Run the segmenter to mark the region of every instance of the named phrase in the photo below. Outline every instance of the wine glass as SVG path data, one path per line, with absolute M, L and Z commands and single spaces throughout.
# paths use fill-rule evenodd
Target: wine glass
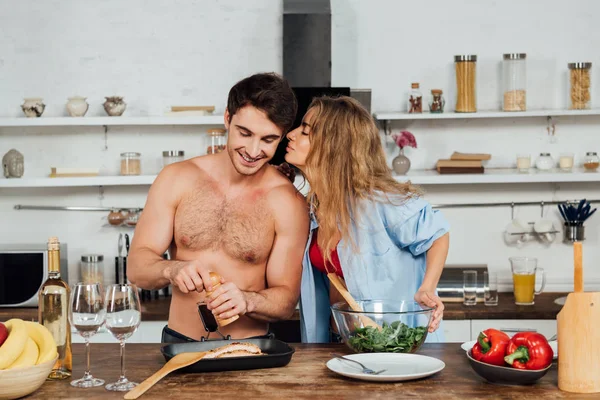
M 124 360 L 124 353 L 125 341 L 136 331 L 140 324 L 141 320 L 141 309 L 137 286 L 130 284 L 114 284 L 109 286 L 106 291 L 105 301 L 106 307 L 106 327 L 111 333 L 120 343 L 121 373 L 120 377 L 116 382 L 105 385 L 105 389 L 112 391 L 128 391 L 138 385 L 138 383 L 131 382 L 125 377 Z
M 79 379 L 71 381 L 71 386 L 82 388 L 86 388 L 100 386 L 104 384 L 104 380 L 93 377 L 90 371 L 90 338 L 97 333 L 99 329 L 105 321 L 106 313 L 102 293 L 102 289 L 99 283 L 89 284 L 77 283 L 73 288 L 70 298 L 70 304 L 68 316 L 70 323 L 85 340 L 86 354 L 86 370 L 83 377 Z

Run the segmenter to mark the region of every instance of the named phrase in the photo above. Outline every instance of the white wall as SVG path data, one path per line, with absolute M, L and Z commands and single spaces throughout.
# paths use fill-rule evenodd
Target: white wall
M 3 34 L 0 39 L 0 116 L 20 116 L 22 97 L 43 96 L 47 105 L 45 116 L 63 116 L 67 96 L 86 95 L 90 104 L 89 116 L 103 115 L 103 96 L 122 94 L 128 104 L 126 115 L 160 115 L 172 104 L 213 104 L 222 113 L 228 90 L 238 80 L 256 71 L 281 71 L 281 0 L 173 1 L 166 7 L 162 2 L 106 0 L 102 2 L 52 1 L 29 3 L 0 0 Z M 599 65 L 600 30 L 591 17 L 600 11 L 600 4 L 592 0 L 558 1 L 458 1 L 433 0 L 428 2 L 332 0 L 333 26 L 333 84 L 373 89 L 372 110 L 404 110 L 406 93 L 412 81 L 420 82 L 424 91 L 441 87 L 451 111 L 454 103 L 453 54 L 478 54 L 479 109 L 497 109 L 500 104 L 500 59 L 504 52 L 528 53 L 528 107 L 533 108 L 561 108 L 566 106 L 566 63 L 573 61 L 593 61 L 593 78 Z M 62 128 L 1 128 L 0 133 L 0 154 L 15 147 L 26 155 L 26 176 L 45 176 L 51 166 L 99 166 L 105 174 L 117 173 L 120 151 L 140 151 L 143 155 L 143 173 L 156 173 L 162 149 L 185 149 L 187 157 L 203 154 L 207 144 L 201 129 L 182 127 L 134 127 L 110 128 L 106 151 L 101 127 L 66 127 Z M 492 152 L 491 167 L 513 167 L 516 152 L 574 152 L 578 164 L 586 151 L 600 151 L 597 117 L 558 118 L 555 144 L 547 139 L 545 118 L 418 122 L 408 125 L 395 124 L 394 129 L 408 128 L 416 135 L 419 148 L 407 150 L 415 168 L 432 168 L 438 158 L 448 157 L 452 151 Z M 107 188 L 100 198 L 98 188 L 0 189 L 1 241 L 5 243 L 43 241 L 52 234 L 68 243 L 72 282 L 76 279 L 77 261 L 83 252 L 97 252 L 106 255 L 107 281 L 112 280 L 118 229 L 104 226 L 103 213 L 14 211 L 13 204 L 143 206 L 147 187 Z M 572 256 L 570 247 L 558 241 L 550 246 L 530 242 L 522 250 L 505 246 L 501 234 L 510 217 L 509 208 L 444 210 L 453 227 L 449 263 L 486 263 L 508 280 L 508 256 L 527 255 L 538 257 L 555 289 L 570 289 Z M 600 199 L 599 184 L 523 184 L 519 185 L 473 185 L 425 187 L 432 203 L 523 201 L 581 198 Z M 600 288 L 600 272 L 595 267 L 600 256 L 600 231 L 597 216 L 588 222 L 585 246 L 585 276 L 588 287 Z M 533 221 L 539 214 L 539 207 L 517 208 L 518 216 Z M 600 99 L 600 85 L 593 85 L 593 99 Z M 388 148 L 391 158 L 397 151 L 391 143 Z M 549 214 L 558 221 L 554 206 Z

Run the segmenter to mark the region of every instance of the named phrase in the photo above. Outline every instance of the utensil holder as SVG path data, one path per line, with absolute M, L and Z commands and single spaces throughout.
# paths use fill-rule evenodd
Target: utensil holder
M 581 241 L 585 240 L 585 227 L 582 225 L 571 225 L 564 223 L 564 242 L 570 242 Z

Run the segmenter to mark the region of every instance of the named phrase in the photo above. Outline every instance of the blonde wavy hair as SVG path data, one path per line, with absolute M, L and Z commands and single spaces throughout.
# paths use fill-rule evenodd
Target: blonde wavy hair
M 356 100 L 347 96 L 335 97 L 324 96 L 313 99 L 308 109 L 313 111 L 310 129 L 310 150 L 307 156 L 305 172 L 311 187 L 307 198 L 311 201 L 319 223 L 318 245 L 323 251 L 325 260 L 331 262 L 330 254 L 337 243 L 337 231 L 345 239 L 349 239 L 352 216 L 356 214 L 360 200 L 380 200 L 382 195 L 398 195 L 404 199 L 420 195 L 422 190 L 408 182 L 402 183 L 395 180 L 387 163 L 378 128 L 373 118 L 365 108 Z M 352 242 L 355 252 L 357 246 Z

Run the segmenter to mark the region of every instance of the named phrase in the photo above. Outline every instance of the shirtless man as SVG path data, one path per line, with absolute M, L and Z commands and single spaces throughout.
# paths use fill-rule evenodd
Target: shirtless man
M 164 167 L 151 188 L 131 246 L 128 264 L 128 279 L 139 287 L 146 289 L 157 289 L 173 284 L 173 290 L 168 325 L 163 330 L 163 342 L 198 340 L 207 335 L 198 313 L 197 302 L 206 301 L 214 316 L 224 319 L 239 315 L 239 319 L 218 331 L 235 339 L 260 336 L 268 333 L 268 323 L 292 316 L 299 297 L 302 258 L 308 235 L 308 213 L 306 202 L 290 181 L 273 166 L 267 164 L 274 154 L 281 139 L 289 130 L 295 118 L 297 107 L 295 97 L 287 82 L 275 74 L 257 74 L 238 82 L 230 91 L 224 118 L 228 132 L 227 151 L 212 155 L 201 156 Z M 204 290 L 212 291 L 209 275 L 211 271 L 220 274 L 224 282 L 208 298 Z M 162 256 L 169 247 L 173 261 L 163 260 Z

